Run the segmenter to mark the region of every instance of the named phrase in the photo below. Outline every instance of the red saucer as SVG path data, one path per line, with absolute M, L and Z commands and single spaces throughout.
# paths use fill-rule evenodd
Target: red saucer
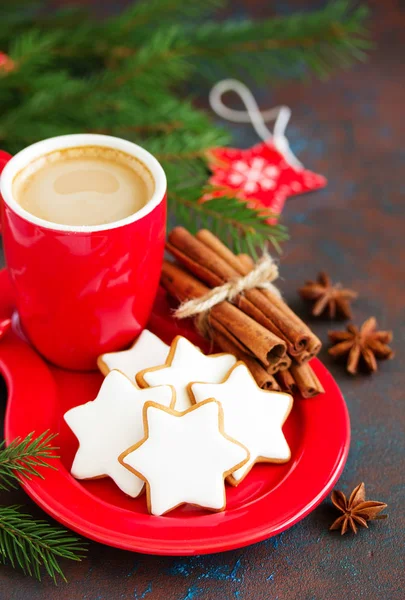
M 8 388 L 8 402 L 5 426 L 6 442 L 34 431 L 40 433 L 48 429 L 59 434 L 57 439 L 61 458 L 52 461 L 58 470 L 43 469 L 45 479 L 34 478 L 23 483 L 24 488 L 37 504 L 58 521 L 87 537 L 112 546 L 145 553 L 167 555 L 190 555 L 228 550 L 254 543 L 279 533 L 295 524 L 315 508 L 334 486 L 341 473 L 348 454 L 350 435 L 349 417 L 344 400 L 333 378 L 317 359 L 312 364 L 327 393 L 309 401 L 296 396 L 293 409 L 284 428 L 292 453 L 292 461 L 283 465 L 256 465 L 242 484 L 238 488 L 227 487 L 227 509 L 220 513 L 209 513 L 190 507 L 182 507 L 163 517 L 148 516 L 144 496 L 134 500 L 125 496 L 108 478 L 84 482 L 75 481 L 69 471 L 78 443 L 62 418 L 69 408 L 95 398 L 102 381 L 100 373 L 77 373 L 60 370 L 47 363 L 10 328 L 0 341 L 0 369 Z M 149 327 L 169 343 L 176 333 L 182 333 L 194 341 L 199 337 L 187 326 L 180 326 L 172 320 L 165 294 L 160 292 Z M 13 296 L 7 272 L 0 271 L 0 319 L 10 317 L 13 309 Z

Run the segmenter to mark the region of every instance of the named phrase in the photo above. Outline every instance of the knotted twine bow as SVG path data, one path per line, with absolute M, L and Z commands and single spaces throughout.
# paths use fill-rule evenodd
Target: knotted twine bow
M 238 277 L 229 281 L 222 285 L 214 288 L 201 297 L 183 302 L 177 309 L 174 314 L 176 318 L 182 319 L 192 317 L 196 317 L 195 323 L 198 330 L 206 338 L 210 338 L 210 329 L 208 319 L 210 311 L 216 305 L 224 301 L 232 302 L 237 296 L 247 290 L 255 288 L 267 289 L 281 298 L 281 295 L 277 287 L 271 283 L 278 278 L 279 273 L 277 264 L 269 254 L 264 253 L 262 257 L 258 260 L 254 268 L 247 275 Z

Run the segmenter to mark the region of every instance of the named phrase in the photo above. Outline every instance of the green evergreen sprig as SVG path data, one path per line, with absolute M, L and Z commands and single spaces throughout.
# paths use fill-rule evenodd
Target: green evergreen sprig
M 85 547 L 82 541 L 63 528 L 49 525 L 46 521 L 34 519 L 31 515 L 21 511 L 19 506 L 0 506 L 0 559 L 3 563 L 10 562 L 13 567 L 19 566 L 26 573 L 41 580 L 41 568 L 43 567 L 56 584 L 57 575 L 66 581 L 64 574 L 59 564 L 58 559 L 67 559 L 79 561 L 84 557 Z
M 18 438 L 14 440 L 6 447 L 3 441 L 0 445 L 0 490 L 8 490 L 16 487 L 20 477 L 22 476 L 30 480 L 34 475 L 43 479 L 43 474 L 38 471 L 38 467 L 56 468 L 47 461 L 58 456 L 54 455 L 58 447 L 51 445 L 57 434 L 51 434 L 47 431 L 36 437 L 33 431 L 24 439 Z
M 193 197 L 202 195 L 209 176 L 206 149 L 230 143 L 229 134 L 215 126 L 205 113 L 184 97 L 185 84 L 196 82 L 201 94 L 207 95 L 207 84 L 229 75 L 257 81 L 271 81 L 272 85 L 287 78 L 303 78 L 311 73 L 324 78 L 337 68 L 350 66 L 354 61 L 363 60 L 370 45 L 365 27 L 367 11 L 365 6 L 355 7 L 347 0 L 333 1 L 322 9 L 258 21 L 242 20 L 213 20 L 210 15 L 226 4 L 226 0 L 209 0 L 190 2 L 182 0 L 142 0 L 131 5 L 119 15 L 100 21 L 81 9 L 70 7 L 55 12 L 44 10 L 44 3 L 34 0 L 4 0 L 0 5 L 0 50 L 10 57 L 14 68 L 0 69 L 0 146 L 12 153 L 40 139 L 80 131 L 104 133 L 127 138 L 146 147 L 161 160 L 168 174 L 169 208 L 172 215 L 194 229 L 201 220 L 216 222 L 219 236 L 247 252 L 253 243 L 261 246 L 283 240 L 287 235 L 278 223 L 265 225 L 261 214 L 244 208 L 234 214 L 241 224 L 229 218 L 230 203 L 215 199 L 205 205 L 192 201 L 190 213 L 182 209 L 188 201 L 181 189 L 193 186 Z
M 232 197 L 224 196 L 213 201 L 201 202 L 200 194 L 201 190 L 198 188 L 182 189 L 179 195 L 172 194 L 172 204 L 177 217 L 181 223 L 193 233 L 202 228 L 208 229 L 221 238 L 238 253 L 249 253 L 256 259 L 258 255 L 256 249 L 262 245 L 263 236 L 280 252 L 280 243 L 287 238 L 287 229 L 281 225 L 276 228 L 268 226 L 267 220 L 275 217 L 270 211 L 263 211 L 259 212 L 249 207 L 247 202 Z M 212 193 L 213 189 L 207 188 L 206 193 Z
M 0 561 L 4 564 L 9 563 L 14 567 L 19 566 L 25 573 L 40 579 L 42 567 L 55 582 L 58 575 L 66 580 L 59 563 L 59 559 L 68 559 L 78 561 L 84 556 L 85 548 L 84 542 L 61 527 L 51 525 L 45 521 L 35 519 L 30 515 L 22 511 L 19 506 L 0 506 Z M 17 438 L 6 447 L 1 443 L 0 450 L 0 489 L 7 490 L 12 489 L 20 478 L 44 477 L 38 469 L 42 467 L 55 469 L 48 461 L 57 457 L 55 453 L 57 447 L 52 444 L 56 436 L 47 431 L 36 437 L 32 431 L 25 439 Z

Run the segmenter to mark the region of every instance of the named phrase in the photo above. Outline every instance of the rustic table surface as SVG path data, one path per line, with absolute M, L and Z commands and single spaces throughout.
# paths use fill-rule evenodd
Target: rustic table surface
M 333 278 L 359 291 L 360 296 L 355 306 L 355 320 L 359 322 L 374 314 L 382 329 L 393 329 L 396 359 L 382 364 L 380 371 L 373 376 L 349 377 L 341 366 L 333 363 L 324 348 L 320 357 L 336 377 L 348 404 L 352 427 L 352 443 L 349 458 L 338 487 L 347 492 L 361 481 L 365 481 L 368 497 L 389 503 L 389 520 L 371 523 L 370 529 L 342 537 L 327 529 L 337 515 L 328 498 L 304 520 L 282 534 L 262 543 L 226 553 L 188 558 L 158 557 L 134 554 L 90 542 L 88 558 L 79 564 L 67 562 L 64 567 L 69 583 L 55 587 L 47 578 L 41 584 L 8 567 L 0 567 L 0 600 L 40 599 L 93 600 L 135 599 L 158 600 L 336 600 L 344 597 L 369 600 L 399 600 L 405 596 L 404 545 L 404 419 L 405 362 L 403 353 L 405 305 L 404 265 L 405 261 L 405 207 L 399 196 L 404 190 L 403 129 L 400 124 L 405 103 L 401 58 L 405 51 L 404 14 L 395 0 L 375 1 L 371 4 L 373 36 L 377 46 L 368 63 L 335 75 L 329 82 L 289 83 L 276 91 L 270 83 L 260 92 L 259 101 L 263 108 L 283 102 L 292 107 L 293 117 L 288 133 L 293 149 L 308 167 L 328 176 L 329 184 L 325 190 L 288 200 L 284 219 L 290 230 L 291 240 L 285 244 L 282 260 L 283 290 L 287 299 L 298 312 L 307 318 L 308 314 L 296 294 L 296 289 L 305 279 L 314 277 L 321 268 L 329 271 Z M 268 2 L 258 0 L 232 3 L 234 14 L 271 15 Z M 24 504 L 35 516 L 44 515 L 20 489 L 14 493 L 1 494 L 0 502 Z M 249 126 L 234 127 L 236 145 L 248 147 L 257 141 Z M 315 0 L 305 2 L 291 1 L 273 4 L 276 12 L 292 11 L 303 5 L 317 7 L 323 3 Z M 316 333 L 325 341 L 330 323 L 313 322 Z M 121 3 L 93 1 L 101 9 Z M 2 411 L 7 403 L 4 384 L 1 388 Z

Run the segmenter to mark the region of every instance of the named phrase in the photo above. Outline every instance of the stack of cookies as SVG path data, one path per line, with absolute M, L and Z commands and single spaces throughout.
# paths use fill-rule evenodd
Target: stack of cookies
M 72 475 L 79 479 L 110 477 L 122 491 L 132 497 L 140 496 L 145 486 L 148 509 L 152 515 L 162 515 L 185 503 L 216 511 L 224 510 L 226 506 L 225 481 L 234 486 L 241 483 L 256 462 L 284 463 L 290 459 L 290 450 L 281 428 L 292 409 L 293 399 L 289 394 L 263 390 L 259 388 L 246 365 L 228 353 L 207 355 L 185 338 L 178 335 L 169 346 L 148 330 L 144 330 L 129 350 L 101 355 L 98 362 L 99 368 L 106 377 L 95 400 L 71 409 L 63 416 L 80 443 L 71 468 Z

